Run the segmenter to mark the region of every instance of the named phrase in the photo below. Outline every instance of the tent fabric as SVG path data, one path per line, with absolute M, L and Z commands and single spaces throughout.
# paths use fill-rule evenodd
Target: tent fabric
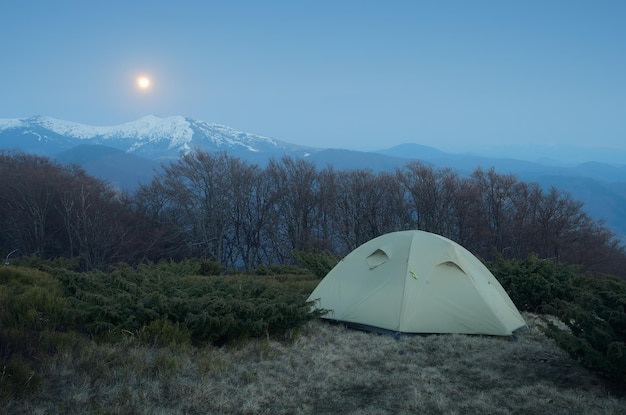
M 326 311 L 323 318 L 404 333 L 453 333 L 499 335 L 512 335 L 513 331 L 526 326 L 525 321 L 501 285 L 480 260 L 462 246 L 442 236 L 422 231 L 413 230 L 388 233 L 368 241 L 343 258 L 326 276 L 310 295 L 308 300 L 314 302 L 314 307 Z

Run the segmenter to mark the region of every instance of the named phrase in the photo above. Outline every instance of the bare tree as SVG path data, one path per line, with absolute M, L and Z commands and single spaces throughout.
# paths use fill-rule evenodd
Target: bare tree
M 318 173 L 319 191 L 317 201 L 318 201 L 316 226 L 314 232 L 314 238 L 319 249 L 330 252 L 336 252 L 339 248 L 339 243 L 336 230 L 337 222 L 337 201 L 339 194 L 339 181 L 338 174 L 332 166 L 328 166 Z
M 223 263 L 223 251 L 231 203 L 229 198 L 228 167 L 229 157 L 224 153 L 213 155 L 203 151 L 196 151 L 183 156 L 176 162 L 168 166 L 164 166 L 164 172 L 157 178 L 158 182 L 153 185 L 164 194 L 164 198 L 160 200 L 166 205 L 167 215 L 171 224 L 176 227 L 179 233 L 185 235 L 188 255 L 216 260 Z
M 518 183 L 516 177 L 511 174 L 504 175 L 496 173 L 493 167 L 486 172 L 479 167 L 472 173 L 471 178 L 481 199 L 480 211 L 476 212 L 477 219 L 481 217 L 482 226 L 478 225 L 478 230 L 483 237 L 480 246 L 476 249 L 483 258 L 491 258 L 494 252 L 500 252 L 507 247 L 513 233 L 520 231 L 512 228 L 509 219 L 513 216 L 515 208 L 514 197 Z
M 141 232 L 145 237 L 146 244 L 141 259 L 156 261 L 163 259 L 172 260 L 180 260 L 190 255 L 187 244 L 188 236 L 184 230 L 188 227 L 184 225 L 181 210 L 171 192 L 167 192 L 162 177 L 158 176 L 153 179 L 151 183 L 140 186 L 128 201 L 134 212 L 145 221 Z
M 229 165 L 229 177 L 232 206 L 230 210 L 228 238 L 228 266 L 251 270 L 262 264 L 266 264 L 271 261 L 265 248 L 268 244 L 269 240 L 267 223 L 275 222 L 271 217 L 274 213 L 271 202 L 272 192 L 272 187 L 257 165 L 249 165 L 237 159 L 231 159 Z
M 63 248 L 58 239 L 63 231 L 63 227 L 55 207 L 58 202 L 56 188 L 66 181 L 68 174 L 61 166 L 43 157 L 17 153 L 0 155 L 0 213 L 4 219 L 2 227 L 7 245 L 13 246 L 25 254 L 33 254 L 43 257 L 60 255 Z
M 78 166 L 62 166 L 45 158 L 17 153 L 0 155 L 0 208 L 4 245 L 14 246 L 24 255 L 33 254 L 43 258 L 68 257 L 80 257 L 80 263 L 84 269 L 101 268 L 121 260 L 132 260 L 133 246 L 139 238 L 135 236 L 132 224 L 139 221 L 131 215 L 114 190 L 105 182 L 89 176 Z
M 312 248 L 313 240 L 312 236 L 316 220 L 316 209 L 318 205 L 319 184 L 317 171 L 313 163 L 300 159 L 293 159 L 289 157 L 284 157 L 279 161 L 271 160 L 266 168 L 265 173 L 271 181 L 273 190 L 272 201 L 276 216 L 279 220 L 272 229 L 275 255 L 280 263 L 288 261 L 290 257 L 290 251 L 295 250 L 300 251 Z
M 450 169 L 436 169 L 413 161 L 393 173 L 366 170 L 336 171 L 330 167 L 319 171 L 309 161 L 286 157 L 260 168 L 223 153 L 213 154 L 196 150 L 162 169 L 148 185 L 141 186 L 132 196 L 119 194 L 105 182 L 89 176 L 78 166 L 61 166 L 45 158 L 17 153 L 0 153 L 0 250 L 50 258 L 59 256 L 79 257 L 83 269 L 103 268 L 120 261 L 135 263 L 145 260 L 174 259 L 193 257 L 214 259 L 227 267 L 250 270 L 262 264 L 291 263 L 293 250 L 325 249 L 336 254 L 346 254 L 368 240 L 391 231 L 416 228 L 441 234 L 457 241 L 482 258 L 489 260 L 496 254 L 518 259 L 534 253 L 542 257 L 579 265 L 586 270 L 624 275 L 626 267 L 625 249 L 606 227 L 586 214 L 581 203 L 555 188 L 545 191 L 537 184 L 519 182 L 515 176 L 477 169 L 470 177 L 461 178 Z
M 339 172 L 337 202 L 337 216 L 336 220 L 338 237 L 342 245 L 341 250 L 345 252 L 350 252 L 369 239 L 368 236 L 372 227 L 376 227 L 376 223 L 373 217 L 376 213 L 371 211 L 372 208 L 371 203 L 375 190 L 374 180 L 375 176 L 371 171 L 365 170 L 352 170 Z
M 459 183 L 458 176 L 450 169 L 441 169 L 437 170 L 428 165 L 413 161 L 406 164 L 403 169 L 397 172 L 397 176 L 406 193 L 405 201 L 408 217 L 412 219 L 411 223 L 414 228 L 436 233 L 451 237 L 458 232 L 454 219 L 456 212 L 456 199 L 459 192 Z

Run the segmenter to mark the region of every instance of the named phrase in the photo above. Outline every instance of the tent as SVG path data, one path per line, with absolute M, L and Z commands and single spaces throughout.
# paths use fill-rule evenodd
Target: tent
M 422 231 L 412 230 L 389 233 L 368 241 L 343 258 L 322 280 L 308 298 L 316 308 L 325 312 L 323 318 L 342 322 L 368 329 L 407 333 L 453 333 L 499 335 L 512 335 L 515 330 L 526 326 L 525 321 L 503 288 L 493 275 L 475 256 L 462 246 L 442 236 Z

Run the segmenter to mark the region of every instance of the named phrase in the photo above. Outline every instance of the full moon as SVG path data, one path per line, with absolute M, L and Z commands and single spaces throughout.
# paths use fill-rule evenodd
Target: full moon
M 149 88 L 151 83 L 149 78 L 148 78 L 144 76 L 141 76 L 137 78 L 137 84 L 140 89 L 145 89 Z

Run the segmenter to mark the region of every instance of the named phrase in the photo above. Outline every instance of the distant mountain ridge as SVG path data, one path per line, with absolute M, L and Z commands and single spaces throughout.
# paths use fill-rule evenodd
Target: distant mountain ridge
M 510 157 L 488 157 L 470 154 L 456 154 L 446 153 L 431 147 L 410 143 L 404 144 L 380 151 L 381 154 L 408 159 L 415 159 L 424 160 L 438 167 L 450 167 L 462 174 L 469 174 L 478 166 L 485 168 L 493 167 L 500 173 L 513 173 L 526 179 L 545 176 L 559 176 L 584 177 L 613 182 L 618 181 L 626 181 L 626 159 L 620 164 L 611 164 L 592 161 L 573 164 L 565 164 L 558 161 L 551 162 L 545 159 L 541 162 L 523 160 Z
M 87 125 L 41 116 L 19 119 L 0 119 L 0 149 L 16 150 L 46 156 L 67 164 L 74 163 L 83 166 L 88 173 L 107 180 L 120 189 L 132 190 L 142 183 L 148 182 L 161 165 L 197 148 L 210 152 L 222 151 L 246 161 L 263 165 L 273 158 L 288 156 L 307 159 L 320 168 L 330 165 L 339 170 L 364 169 L 375 171 L 392 171 L 403 166 L 410 160 L 417 160 L 438 168 L 451 168 L 462 176 L 468 175 L 478 167 L 485 169 L 493 168 L 500 174 L 512 173 L 521 180 L 538 183 L 546 188 L 553 186 L 570 193 L 572 197 L 583 202 L 588 213 L 596 219 L 602 220 L 626 243 L 626 156 L 621 163 L 602 163 L 595 161 L 575 164 L 546 160 L 540 162 L 503 157 L 489 157 L 472 154 L 451 154 L 431 147 L 413 143 L 402 144 L 391 148 L 369 152 L 341 149 L 326 149 L 297 145 L 259 135 L 242 132 L 226 126 L 178 116 L 162 118 L 150 115 L 122 125 L 100 127 Z M 614 160 L 621 160 L 617 152 Z

